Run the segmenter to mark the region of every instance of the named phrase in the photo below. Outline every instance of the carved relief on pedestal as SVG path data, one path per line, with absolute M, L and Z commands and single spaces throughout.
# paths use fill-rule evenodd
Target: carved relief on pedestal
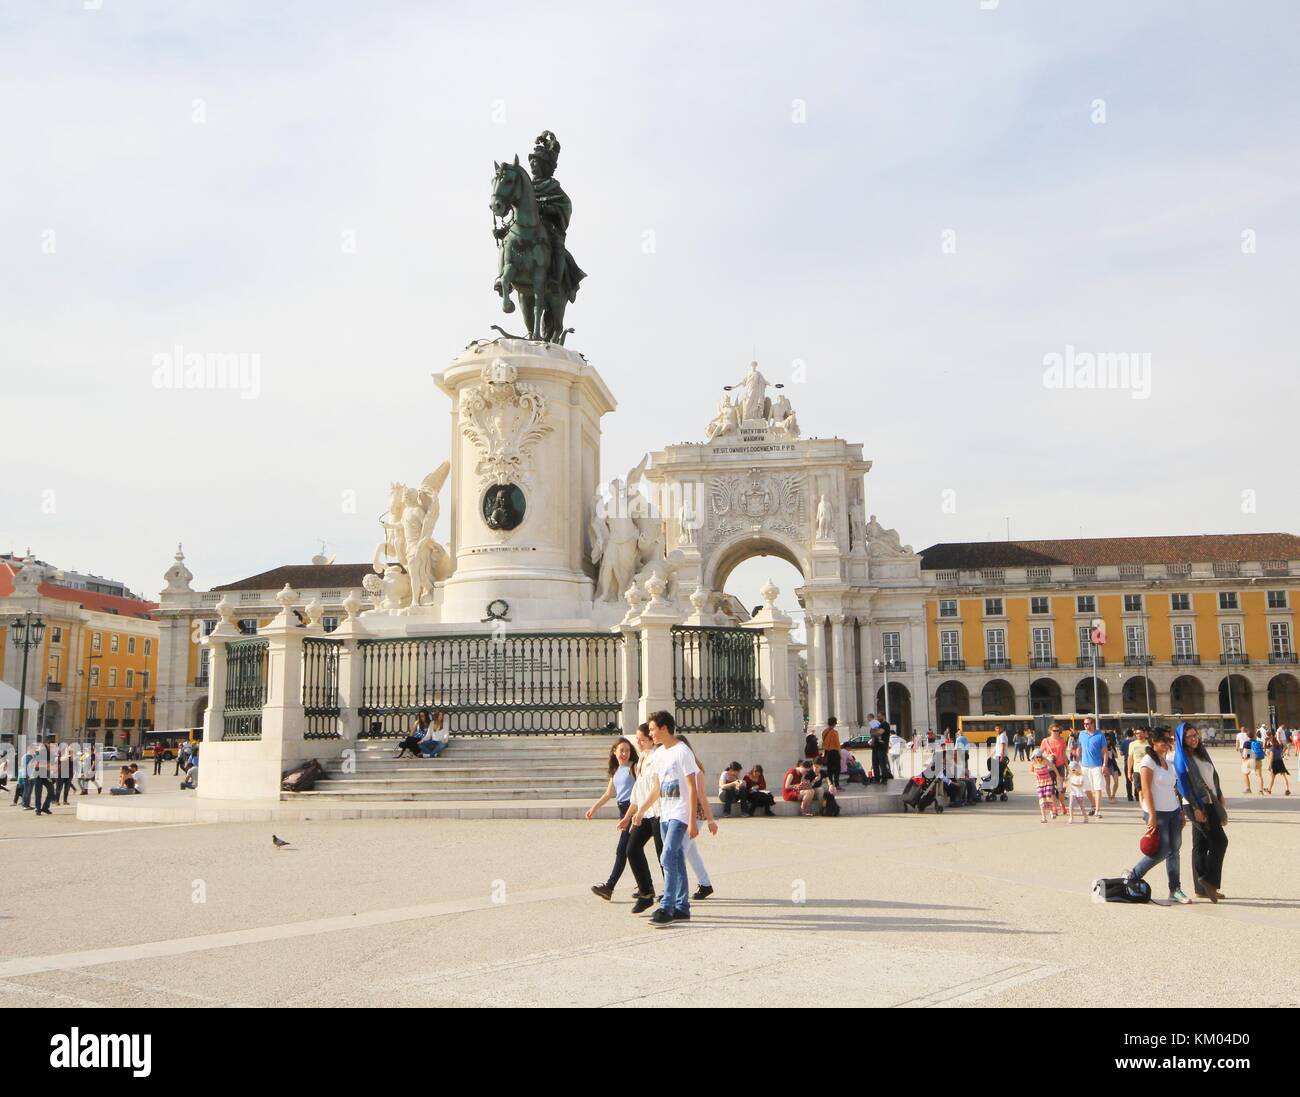
M 805 522 L 804 475 L 800 473 L 781 473 L 763 474 L 754 469 L 744 474 L 712 477 L 708 483 L 709 495 L 705 539 L 710 542 L 720 542 L 739 533 L 766 530 L 783 533 L 797 541 L 801 540 Z
M 485 487 L 493 485 L 528 484 L 532 481 L 532 449 L 536 442 L 552 430 L 552 426 L 546 422 L 547 405 L 545 396 L 534 386 L 517 380 L 518 372 L 515 366 L 499 358 L 484 367 L 481 384 L 465 390 L 461 395 L 460 416 L 462 434 L 478 449 L 479 459 L 475 469 Z

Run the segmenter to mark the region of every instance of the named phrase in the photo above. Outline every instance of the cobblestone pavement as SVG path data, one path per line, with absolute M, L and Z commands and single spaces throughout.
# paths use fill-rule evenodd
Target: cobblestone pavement
M 607 821 L 402 821 L 136 826 L 78 823 L 67 808 L 47 819 L 1 804 L 0 1005 L 441 1005 L 697 1003 L 711 1005 L 1112 1005 L 1124 1002 L 1273 1006 L 1300 1005 L 1300 968 L 1292 942 L 1300 925 L 1300 795 L 1232 799 L 1224 903 L 1168 907 L 1163 868 L 1150 874 L 1156 905 L 1094 905 L 1088 891 L 1093 877 L 1118 874 L 1136 860 L 1140 820 L 1122 799 L 1089 824 L 1039 823 L 1035 800 L 1018 763 L 1019 789 L 1008 802 L 919 816 L 730 820 L 701 844 L 717 892 L 694 906 L 692 922 L 657 930 L 630 912 L 630 873 L 608 904 L 588 891 L 609 872 L 616 833 Z M 1184 832 L 1183 881 L 1190 892 L 1190 831 Z M 273 829 L 293 844 L 279 851 L 271 843 Z M 817 977 L 789 978 L 798 963 Z M 1238 792 L 1239 774 L 1228 772 L 1224 784 Z

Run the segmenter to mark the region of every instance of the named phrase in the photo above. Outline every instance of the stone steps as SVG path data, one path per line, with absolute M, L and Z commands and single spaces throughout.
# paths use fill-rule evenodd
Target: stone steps
M 419 780 L 440 781 L 453 777 L 511 777 L 515 781 L 529 777 L 552 777 L 571 780 L 594 780 L 604 775 L 601 770 L 588 766 L 552 766 L 546 763 L 539 763 L 532 766 L 518 766 L 512 763 L 479 763 L 472 766 L 440 766 L 436 761 L 412 766 L 383 766 L 377 763 L 358 763 L 355 769 L 344 769 L 341 762 L 324 767 L 331 780 L 340 781 L 356 777 L 414 777 Z
M 566 789 L 492 786 L 474 789 L 458 788 L 419 788 L 411 789 L 350 787 L 346 789 L 333 789 L 322 785 L 313 791 L 281 794 L 282 801 L 311 800 L 335 802 L 391 802 L 428 801 L 428 802 L 573 800 L 582 802 L 595 801 L 603 791 L 603 787 L 595 789 L 570 788 Z
M 311 792 L 282 793 L 282 800 L 361 802 L 379 801 L 596 800 L 606 788 L 605 767 L 613 736 L 586 736 L 530 736 L 483 738 L 453 738 L 443 754 L 435 759 L 397 758 L 397 741 L 392 739 L 323 743 L 318 755 L 327 775 Z M 345 750 L 353 753 L 347 758 L 339 756 Z

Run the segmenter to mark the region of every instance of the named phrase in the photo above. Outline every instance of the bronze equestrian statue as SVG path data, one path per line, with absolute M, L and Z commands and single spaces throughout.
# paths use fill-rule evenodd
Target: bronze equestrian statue
M 537 139 L 529 160 L 532 177 L 521 167 L 517 155 L 512 163 L 496 163 L 490 205 L 494 218 L 504 220 L 511 210 L 514 217 L 492 230 L 499 247 L 499 272 L 494 288 L 502 298 L 504 313 L 514 312 L 511 290 L 518 292 L 529 338 L 563 345 L 565 336 L 564 317 L 566 306 L 574 300 L 584 274 L 566 248 L 567 231 L 572 212 L 572 203 L 554 175 L 561 146 L 553 133 L 545 130 Z

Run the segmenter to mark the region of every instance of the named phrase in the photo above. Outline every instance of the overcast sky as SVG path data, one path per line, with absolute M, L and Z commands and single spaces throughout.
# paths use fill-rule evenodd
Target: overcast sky
M 557 174 L 575 204 L 569 247 L 589 275 L 567 320 L 620 403 L 605 421 L 605 475 L 672 441 L 701 439 L 721 385 L 737 380 L 754 352 L 770 379 L 786 381 L 805 433 L 864 442 L 869 509 L 916 547 L 957 540 L 1023 537 L 1300 530 L 1297 468 L 1298 14 L 1294 3 L 938 3 L 594 5 L 52 0 L 0 4 L 0 326 L 6 474 L 0 480 L 0 546 L 115 577 L 153 597 L 179 540 L 201 588 L 311 556 L 322 539 L 341 562 L 370 558 L 390 479 L 417 481 L 449 455 L 448 404 L 429 378 L 500 316 L 487 200 L 493 159 L 526 155 L 538 131 L 552 128 L 564 145 Z M 156 355 L 185 350 L 259 355 L 257 393 L 157 388 Z M 1047 365 L 1078 353 L 1132 353 L 1151 368 L 1108 390 L 1053 382 Z

